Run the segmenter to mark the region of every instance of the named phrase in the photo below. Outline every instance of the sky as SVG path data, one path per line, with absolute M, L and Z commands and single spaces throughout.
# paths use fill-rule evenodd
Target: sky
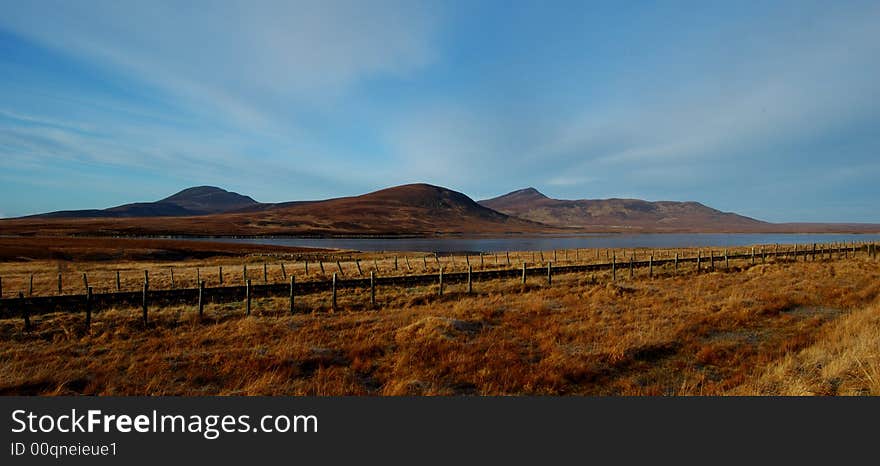
M 880 3 L 873 1 L 604 2 L 368 1 L 0 1 L 0 218 L 65 209 L 103 208 L 130 202 L 157 200 L 189 186 L 215 185 L 270 203 L 355 195 L 394 185 L 425 181 L 483 199 L 531 186 L 556 199 L 630 198 L 692 201 L 774 222 L 880 222 L 880 26 Z

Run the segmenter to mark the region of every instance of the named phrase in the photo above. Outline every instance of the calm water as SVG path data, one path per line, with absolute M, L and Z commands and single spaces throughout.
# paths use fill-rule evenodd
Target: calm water
M 586 248 L 632 248 L 637 247 L 660 248 L 712 246 L 722 247 L 745 246 L 759 244 L 802 244 L 859 241 L 880 241 L 880 235 L 876 234 L 649 234 L 590 234 L 592 235 L 557 236 L 502 237 L 492 238 L 481 237 L 409 238 L 392 239 L 384 238 L 302 238 L 206 239 L 213 241 L 234 242 L 288 246 L 348 249 L 363 251 L 387 251 L 450 252 L 481 252 L 541 250 Z

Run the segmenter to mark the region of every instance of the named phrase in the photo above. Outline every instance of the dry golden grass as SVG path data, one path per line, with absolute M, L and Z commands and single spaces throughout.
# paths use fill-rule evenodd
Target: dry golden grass
M 116 309 L 94 314 L 91 332 L 84 332 L 82 315 L 54 314 L 34 318 L 34 331 L 24 334 L 20 320 L 0 320 L 0 394 L 194 395 L 211 394 L 260 395 L 386 395 L 525 394 L 660 395 L 815 393 L 877 394 L 877 364 L 880 345 L 877 316 L 880 274 L 877 262 L 861 257 L 847 260 L 769 263 L 735 271 L 672 276 L 625 278 L 610 284 L 608 274 L 557 276 L 549 288 L 541 279 L 531 277 L 525 289 L 514 280 L 475 283 L 475 294 L 467 295 L 463 284 L 449 285 L 443 297 L 436 296 L 436 286 L 410 289 L 379 288 L 379 311 L 369 310 L 367 291 L 342 290 L 337 312 L 330 312 L 327 294 L 298 298 L 296 315 L 288 315 L 286 299 L 256 300 L 252 317 L 244 318 L 242 304 L 209 305 L 201 323 L 191 305 L 152 310 L 150 327 L 143 329 L 136 309 Z
M 805 395 L 880 395 L 880 304 L 876 303 L 862 309 L 856 310 L 823 328 L 813 344 L 797 352 L 787 354 L 779 360 L 767 365 L 755 378 L 729 392 L 733 394 L 751 394 L 796 396 Z

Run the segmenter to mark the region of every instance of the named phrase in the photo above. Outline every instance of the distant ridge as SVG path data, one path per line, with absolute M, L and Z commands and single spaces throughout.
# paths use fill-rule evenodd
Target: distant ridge
M 362 195 L 321 200 L 260 203 L 247 196 L 210 186 L 188 188 L 158 201 L 127 204 L 107 209 L 64 211 L 0 221 L 0 235 L 63 236 L 351 236 L 381 237 L 455 235 L 556 234 L 589 233 L 692 233 L 713 232 L 736 233 L 879 233 L 880 224 L 769 223 L 733 213 L 720 211 L 696 202 L 659 201 L 655 202 L 633 199 L 562 200 L 549 198 L 533 187 L 518 190 L 498 197 L 477 202 L 464 194 L 447 188 L 421 183 L 386 188 Z
M 530 187 L 478 202 L 484 206 L 517 217 L 558 227 L 614 230 L 681 231 L 718 231 L 725 230 L 748 231 L 770 224 L 755 219 L 714 209 L 697 202 L 658 201 L 654 202 L 635 199 L 560 200 L 550 198 Z
M 171 196 L 155 202 L 141 202 L 122 205 L 105 209 L 95 209 L 60 211 L 30 216 L 29 218 L 121 218 L 190 216 L 214 214 L 240 209 L 259 204 L 250 197 L 211 186 L 199 186 L 185 189 Z
M 266 204 L 224 215 L 230 222 L 244 227 L 257 223 L 269 230 L 278 230 L 300 234 L 385 235 L 426 235 L 450 233 L 501 233 L 509 231 L 544 231 L 546 226 L 512 217 L 482 206 L 466 195 L 447 188 L 421 183 L 393 187 L 357 196 L 315 201 Z
M 155 235 L 232 236 L 284 235 L 425 236 L 440 234 L 470 234 L 555 231 L 544 225 L 512 217 L 482 206 L 466 195 L 446 188 L 421 183 L 391 187 L 363 195 L 316 201 L 287 202 L 275 204 L 262 204 L 240 195 L 209 187 L 191 188 L 154 203 L 132 204 L 102 211 L 82 211 L 55 213 L 27 218 L 0 221 L 0 234 L 55 234 L 145 236 Z M 211 209 L 223 211 L 210 214 Z

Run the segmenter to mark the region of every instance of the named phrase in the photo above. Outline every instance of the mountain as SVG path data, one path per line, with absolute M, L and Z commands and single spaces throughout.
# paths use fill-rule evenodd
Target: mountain
M 29 218 L 124 218 L 147 217 L 170 217 L 203 215 L 220 213 L 240 209 L 259 204 L 250 197 L 211 186 L 201 186 L 185 189 L 173 195 L 155 202 L 141 202 L 122 205 L 101 210 L 95 209 L 83 210 L 61 211 L 35 215 Z
M 407 184 L 357 196 L 321 200 L 274 203 L 258 203 L 249 197 L 212 187 L 190 188 L 156 202 L 128 204 L 108 209 L 58 212 L 16 219 L 0 220 L 0 235 L 187 236 L 427 236 L 449 234 L 485 235 L 603 232 L 653 232 L 824 233 L 880 233 L 880 225 L 860 224 L 775 224 L 717 210 L 696 202 L 647 201 L 634 199 L 560 200 L 549 198 L 533 188 L 522 189 L 493 199 L 476 202 L 464 194 L 442 187 L 425 184 Z
M 176 205 L 189 211 L 201 214 L 206 214 L 226 212 L 258 204 L 255 200 L 248 196 L 246 196 L 219 188 L 210 186 L 201 186 L 185 189 L 173 195 L 159 201 L 160 204 L 171 204 Z
M 256 226 L 285 234 L 314 234 L 325 235 L 334 234 L 357 235 L 427 235 L 441 233 L 499 233 L 511 231 L 539 231 L 547 228 L 543 225 L 511 217 L 482 206 L 464 194 L 446 188 L 425 184 L 409 184 L 385 189 L 362 195 L 318 201 L 305 201 L 274 204 L 264 204 L 225 215 L 226 219 L 243 231 Z
M 138 218 L 116 215 L 64 218 L 49 215 L 0 221 L 0 234 L 201 235 L 324 235 L 398 235 L 469 234 L 556 231 L 544 225 L 512 217 L 482 206 L 464 194 L 446 188 L 424 184 L 409 184 L 385 189 L 363 195 L 316 201 L 303 201 L 272 204 L 247 203 L 242 207 L 220 213 L 204 214 L 185 216 L 156 217 L 151 215 Z M 204 199 L 213 197 L 188 190 L 149 205 L 192 211 L 201 206 Z M 222 208 L 238 206 L 239 202 L 226 202 Z M 146 211 L 141 206 L 135 211 Z
M 768 228 L 768 223 L 733 213 L 723 212 L 706 206 L 697 202 L 649 201 L 633 199 L 565 200 L 551 199 L 533 188 L 525 188 L 498 197 L 478 202 L 484 206 L 517 217 L 558 227 L 608 231 L 630 230 L 641 231 L 750 231 Z

